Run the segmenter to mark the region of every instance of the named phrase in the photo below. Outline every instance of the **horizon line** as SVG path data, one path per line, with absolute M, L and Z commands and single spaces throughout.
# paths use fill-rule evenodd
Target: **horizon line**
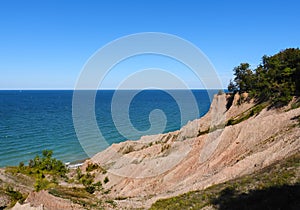
M 217 88 L 188 88 L 184 89 L 180 88 L 175 88 L 157 89 L 153 88 L 145 89 L 118 89 L 106 88 L 104 89 L 0 89 L 0 91 L 80 91 L 84 90 L 85 91 L 95 91 L 108 90 L 227 90 L 227 88 L 221 88 L 223 89 Z

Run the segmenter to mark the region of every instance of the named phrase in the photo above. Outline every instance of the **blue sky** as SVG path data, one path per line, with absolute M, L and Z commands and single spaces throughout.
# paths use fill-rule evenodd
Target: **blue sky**
M 126 35 L 143 32 L 160 32 L 173 34 L 183 38 L 193 43 L 205 53 L 214 65 L 225 87 L 232 76 L 232 68 L 242 62 L 248 62 L 255 67 L 260 61 L 263 54 L 271 55 L 285 48 L 300 46 L 300 11 L 300 3 L 296 0 L 274 1 L 249 1 L 185 0 L 175 0 L 171 1 L 163 0 L 128 0 L 90 1 L 66 0 L 32 1 L 0 0 L 0 89 L 70 89 L 74 87 L 81 70 L 90 56 L 107 43 Z M 114 76 L 117 82 L 123 76 L 130 72 L 130 66 L 126 65 L 122 70 L 122 74 L 116 73 L 109 77 L 102 88 L 114 88 Z M 193 88 L 201 88 L 192 77 L 185 75 Z M 161 62 L 159 59 L 152 62 Z

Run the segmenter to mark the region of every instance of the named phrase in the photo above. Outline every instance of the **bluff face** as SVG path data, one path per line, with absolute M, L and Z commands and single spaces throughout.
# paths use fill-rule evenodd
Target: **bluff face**
M 255 172 L 281 159 L 300 152 L 300 128 L 299 124 L 300 108 L 292 109 L 288 106 L 279 109 L 269 108 L 263 104 L 257 104 L 252 100 L 239 103 L 241 95 L 235 94 L 230 108 L 228 104 L 231 96 L 224 94 L 214 96 L 209 112 L 203 117 L 189 123 L 177 131 L 159 135 L 145 136 L 137 141 L 126 141 L 118 144 L 114 144 L 105 150 L 97 154 L 85 163 L 84 168 L 91 163 L 100 165 L 107 170 L 107 174 L 96 174 L 96 180 L 101 180 L 107 176 L 110 180 L 104 187 L 110 190 L 109 198 L 125 198 L 117 200 L 118 206 L 127 207 L 148 207 L 158 199 L 178 195 L 193 190 L 203 189 L 212 185 Z M 242 97 L 247 99 L 247 94 Z

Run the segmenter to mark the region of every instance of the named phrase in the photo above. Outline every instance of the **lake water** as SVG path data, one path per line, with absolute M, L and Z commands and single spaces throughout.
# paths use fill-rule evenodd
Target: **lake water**
M 1 90 L 0 95 L 0 167 L 11 165 L 18 165 L 21 160 L 26 163 L 37 154 L 41 154 L 42 150 L 48 149 L 53 151 L 55 157 L 65 162 L 70 162 L 84 159 L 88 157 L 77 138 L 73 123 L 72 114 L 72 104 L 73 90 L 58 90 L 52 91 L 48 90 L 32 91 Z M 184 122 L 181 122 L 181 115 L 180 106 L 175 99 L 171 95 L 164 91 L 158 90 L 142 90 L 132 100 L 128 111 L 131 122 L 135 129 L 142 131 L 148 130 L 150 126 L 149 117 L 150 112 L 156 109 L 163 111 L 166 117 L 166 126 L 163 132 L 173 131 L 178 129 L 189 120 L 192 120 L 204 115 L 208 111 L 210 104 L 210 96 L 218 92 L 215 90 L 193 90 L 191 91 L 196 100 L 199 113 L 195 117 L 195 110 L 188 110 Z M 97 92 L 97 96 L 95 102 L 95 113 L 99 129 L 102 135 L 109 144 L 120 142 L 127 139 L 117 129 L 111 114 L 112 97 L 116 91 L 110 90 L 102 90 Z M 173 92 L 184 99 L 187 90 L 173 90 Z M 126 118 L 127 111 L 121 109 L 117 113 L 122 120 L 122 114 Z M 120 95 L 126 99 L 127 95 L 130 95 L 130 90 L 123 90 Z M 135 140 L 141 137 L 133 132 L 129 139 Z M 193 103 L 188 100 L 182 100 L 186 103 Z

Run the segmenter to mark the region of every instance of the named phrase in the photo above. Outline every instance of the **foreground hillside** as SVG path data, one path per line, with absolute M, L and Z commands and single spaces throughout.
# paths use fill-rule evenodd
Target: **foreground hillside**
M 144 137 L 137 141 L 128 141 L 116 144 L 99 153 L 85 163 L 80 170 L 70 170 L 61 176 L 57 176 L 51 172 L 37 170 L 22 166 L 0 170 L 0 196 L 3 207 L 11 207 L 17 201 L 23 204 L 17 203 L 13 209 L 130 209 L 138 208 L 167 209 L 199 209 L 203 207 L 208 210 L 216 208 L 223 209 L 244 209 L 238 203 L 246 203 L 261 197 L 266 200 L 260 200 L 268 205 L 273 199 L 277 200 L 278 192 L 281 191 L 287 194 L 291 194 L 284 203 L 290 202 L 291 209 L 300 204 L 295 201 L 295 195 L 299 195 L 299 179 L 300 129 L 300 115 L 299 100 L 295 99 L 287 106 L 279 108 L 271 108 L 267 102 L 261 103 L 256 103 L 248 98 L 246 93 L 241 97 L 238 93 L 234 96 L 223 94 L 214 96 L 209 112 L 203 117 L 190 122 L 179 131 Z M 272 197 L 265 198 L 268 193 Z
M 207 209 L 236 210 L 271 209 L 300 209 L 300 203 L 299 199 L 300 195 L 300 154 L 296 154 L 272 164 L 265 168 L 251 174 L 240 177 L 220 184 L 214 185 L 203 190 L 193 191 L 174 197 L 160 200 L 152 205 L 151 210 L 166 209 L 174 210 L 189 209 Z

